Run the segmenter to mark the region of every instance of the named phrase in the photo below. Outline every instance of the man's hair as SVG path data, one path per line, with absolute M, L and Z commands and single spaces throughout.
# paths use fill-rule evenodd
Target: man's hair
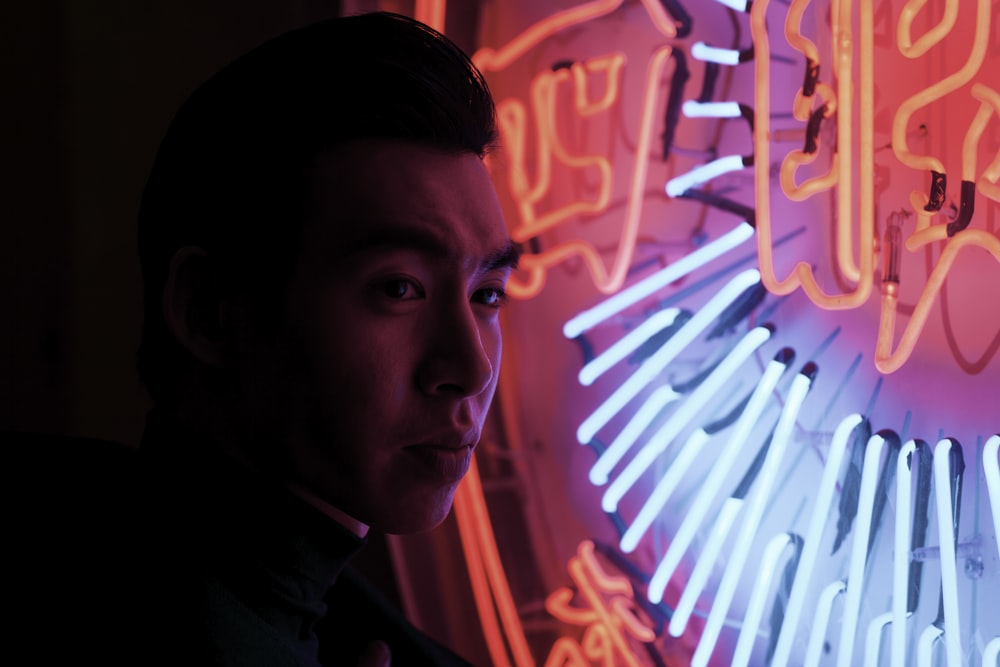
M 484 79 L 465 54 L 447 38 L 417 21 L 396 14 L 374 13 L 329 20 L 282 35 L 249 52 L 203 83 L 179 109 L 160 147 L 143 195 L 138 218 L 138 246 L 144 286 L 144 322 L 138 360 L 140 376 L 155 403 L 167 401 L 176 395 L 176 366 L 187 354 L 166 328 L 162 307 L 163 289 L 172 257 L 179 248 L 190 245 L 203 248 L 214 263 L 223 293 L 246 292 L 254 301 L 273 299 L 288 276 L 305 210 L 307 170 L 319 154 L 355 139 L 401 139 L 455 153 L 472 152 L 483 158 L 497 139 L 494 103 Z

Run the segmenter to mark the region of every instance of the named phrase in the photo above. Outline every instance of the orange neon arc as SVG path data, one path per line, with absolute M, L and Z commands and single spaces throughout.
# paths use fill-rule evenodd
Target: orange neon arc
M 528 102 L 513 97 L 498 102 L 498 118 L 509 165 L 508 187 L 516 203 L 520 220 L 512 225 L 511 236 L 522 243 L 573 219 L 601 214 L 608 210 L 615 173 L 608 158 L 602 155 L 572 155 L 558 135 L 556 119 L 558 92 L 566 86 L 573 86 L 573 108 L 582 118 L 603 112 L 619 102 L 625 55 L 617 51 L 552 71 L 539 72 L 531 82 Z M 528 298 L 541 292 L 549 269 L 573 258 L 581 258 L 596 288 L 605 293 L 615 293 L 624 283 L 635 248 L 642 209 L 649 151 L 654 138 L 658 89 L 672 48 L 665 45 L 654 51 L 647 65 L 634 167 L 628 175 L 631 180 L 615 256 L 609 265 L 592 243 L 576 238 L 521 258 L 518 275 L 513 277 L 507 289 L 515 297 Z M 622 5 L 622 0 L 598 0 L 561 11 L 531 26 L 500 49 L 482 49 L 472 56 L 476 65 L 486 74 L 502 71 L 546 39 L 560 32 L 612 13 Z M 552 166 L 554 161 L 572 169 L 596 173 L 599 183 L 596 194 L 590 199 L 571 202 L 554 210 L 538 211 L 539 203 L 548 195 L 552 184 Z M 674 38 L 678 30 L 658 0 L 641 0 L 652 24 L 665 38 Z M 592 76 L 600 76 L 607 82 L 603 94 L 592 99 L 588 85 Z M 536 151 L 529 156 L 529 129 L 534 131 Z

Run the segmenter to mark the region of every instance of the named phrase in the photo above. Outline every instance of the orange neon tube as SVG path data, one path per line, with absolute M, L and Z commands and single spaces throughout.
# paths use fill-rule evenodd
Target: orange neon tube
M 414 18 L 442 33 L 445 33 L 445 21 L 447 0 L 415 0 Z
M 874 182 L 862 178 L 860 191 L 859 234 L 860 268 L 853 261 L 852 168 L 852 128 L 850 111 L 853 107 L 852 50 L 850 5 L 833 4 L 833 16 L 841 23 L 835 26 L 837 50 L 835 69 L 838 73 L 838 134 L 841 138 L 835 162 L 838 192 L 837 255 L 840 272 L 857 285 L 853 293 L 827 295 L 820 287 L 808 262 L 799 262 L 791 274 L 780 280 L 775 274 L 770 202 L 770 179 L 766 165 L 770 165 L 770 48 L 766 26 L 766 12 L 769 0 L 759 0 L 751 6 L 750 21 L 755 50 L 755 124 L 754 135 L 755 157 L 755 190 L 759 263 L 763 284 L 772 293 L 785 295 L 800 287 L 815 304 L 826 309 L 853 309 L 867 301 L 872 290 L 875 258 L 874 235 Z M 871 126 L 874 81 L 872 43 L 872 0 L 862 0 L 860 76 L 858 83 L 862 125 L 869 124 L 860 131 L 860 169 L 865 173 L 874 173 L 873 130 Z M 819 191 L 823 181 L 799 186 L 794 186 L 793 169 L 799 158 L 793 157 L 784 175 L 791 189 L 806 187 Z M 828 178 L 827 185 L 834 179 Z

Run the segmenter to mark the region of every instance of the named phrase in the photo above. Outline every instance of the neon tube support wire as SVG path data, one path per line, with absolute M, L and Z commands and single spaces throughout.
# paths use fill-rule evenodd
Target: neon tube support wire
M 844 580 L 837 580 L 826 586 L 818 600 L 812 629 L 810 633 L 805 659 L 803 663 L 804 667 L 818 667 L 820 659 L 822 655 L 826 632 L 834 603 L 837 597 L 847 589 Z
M 748 500 L 746 513 L 720 584 L 700 641 L 692 659 L 692 667 L 706 667 L 713 651 L 740 578 L 753 540 L 757 533 L 764 509 L 794 430 L 797 417 L 817 372 L 815 364 L 809 362 L 793 380 L 786 401 L 779 418 L 769 450 Z M 669 631 L 674 636 L 679 636 L 672 619 Z
M 589 309 L 583 311 L 564 323 L 563 333 L 566 338 L 573 339 L 607 319 L 631 306 L 749 240 L 754 235 L 754 227 L 748 222 L 744 221 L 719 238 L 701 247 L 650 276 L 619 292 Z
M 952 500 L 950 452 L 953 447 L 960 447 L 959 443 L 948 437 L 938 442 L 934 452 L 934 480 L 941 565 L 941 578 L 945 628 L 944 637 L 948 667 L 961 667 L 962 652 L 961 647 L 958 600 L 958 585 Z
M 984 447 L 983 454 L 984 461 L 983 463 L 994 526 L 994 536 L 1000 556 L 1000 461 L 997 460 L 1000 453 L 1000 435 L 993 435 L 987 441 Z
M 647 385 L 655 379 L 663 369 L 715 319 L 727 308 L 749 287 L 759 282 L 760 275 L 757 270 L 751 269 L 737 275 L 704 306 L 673 336 L 651 357 L 647 360 L 589 416 L 583 421 L 577 431 L 577 439 L 582 444 L 588 444 L 600 429 Z
M 788 547 L 796 544 L 795 538 L 788 533 L 782 533 L 772 538 L 765 549 L 762 559 L 758 577 L 753 588 L 732 660 L 731 667 L 744 667 L 748 666 L 768 594 L 781 555 Z
M 677 308 L 669 308 L 658 312 L 647 319 L 639 326 L 617 341 L 613 345 L 582 367 L 578 375 L 578 382 L 584 386 L 590 386 L 594 381 L 656 334 L 672 325 L 681 311 Z
M 854 413 L 843 418 L 835 430 L 816 496 L 816 500 L 806 533 L 803 547 L 772 662 L 772 667 L 787 667 L 794 638 L 801 616 L 806 594 L 811 581 L 823 533 L 832 504 L 840 471 L 850 436 L 864 421 L 862 415 Z
M 700 410 L 714 398 L 717 393 L 743 363 L 771 336 L 772 330 L 766 326 L 759 326 L 747 333 L 723 360 L 657 431 L 619 475 L 608 487 L 602 498 L 602 509 L 608 513 L 617 510 L 619 502 L 641 476 L 668 447 Z M 674 473 L 672 464 L 661 483 L 665 487 L 671 486 L 667 480 Z
M 880 435 L 876 434 L 871 436 L 865 449 L 858 503 L 858 513 L 856 519 L 849 568 L 843 618 L 838 646 L 837 667 L 851 667 L 864 582 L 865 566 L 867 558 L 867 549 L 871 528 L 876 489 L 879 475 L 879 463 L 887 441 Z
M 769 363 L 726 442 L 719 453 L 711 474 L 702 486 L 671 543 L 667 553 L 656 570 L 649 584 L 650 590 L 658 589 L 660 598 L 677 564 L 671 564 L 673 553 L 677 553 L 677 562 L 707 513 L 711 504 L 736 460 L 737 455 L 759 418 L 777 383 L 795 355 L 791 348 L 784 348 Z M 634 551 L 643 533 L 634 521 L 622 537 L 620 547 L 625 554 Z
M 898 456 L 896 478 L 897 482 L 893 569 L 892 623 L 891 632 L 891 667 L 906 667 L 906 623 L 909 615 L 907 609 L 911 544 L 910 528 L 912 523 L 912 471 L 921 453 L 915 440 L 909 440 L 902 448 Z

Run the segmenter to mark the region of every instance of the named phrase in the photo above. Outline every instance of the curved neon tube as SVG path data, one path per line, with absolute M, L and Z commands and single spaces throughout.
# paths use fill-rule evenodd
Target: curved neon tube
M 934 663 L 933 659 L 934 645 L 940 638 L 944 631 L 935 625 L 931 624 L 925 628 L 919 637 L 917 649 L 918 667 L 931 667 Z M 950 661 L 948 666 L 951 667 Z
M 748 288 L 758 282 L 760 274 L 753 268 L 737 275 L 704 306 L 669 340 L 616 390 L 589 416 L 583 421 L 577 431 L 577 439 L 582 444 L 589 443 L 599 430 L 605 425 L 632 399 L 661 373 L 664 368 L 716 318 Z
M 893 570 L 892 626 L 891 631 L 891 667 L 906 667 L 906 623 L 908 616 L 907 607 L 911 545 L 910 527 L 912 522 L 912 472 L 920 453 L 914 440 L 910 440 L 904 444 L 898 456 L 896 476 L 896 505 Z
M 777 360 L 771 360 L 727 442 L 721 451 L 709 477 L 705 481 L 671 541 L 667 551 L 656 569 L 648 587 L 649 599 L 655 603 L 660 601 L 667 584 L 718 494 L 748 437 L 761 415 L 787 365 Z M 628 552 L 634 550 L 640 536 L 627 532 L 621 543 L 622 550 Z
M 613 345 L 582 367 L 578 375 L 578 380 L 581 385 L 588 386 L 608 370 L 656 334 L 673 324 L 680 312 L 678 308 L 670 308 L 658 312 L 647 319 L 638 327 L 617 341 Z
M 732 667 L 748 667 L 750 659 L 768 594 L 780 558 L 783 552 L 794 543 L 789 533 L 782 533 L 772 538 L 766 547 L 762 558 L 758 577 L 753 587 L 731 664 Z
M 602 508 L 607 512 L 615 511 L 621 499 L 647 469 L 667 448 L 701 409 L 710 401 L 752 353 L 771 337 L 771 330 L 766 327 L 757 327 L 745 335 L 722 361 L 660 428 L 614 481 L 609 486 L 602 498 Z M 672 474 L 669 468 L 665 480 Z
M 982 667 L 995 667 L 996 665 L 1000 665 L 1000 636 L 991 640 L 984 649 L 982 656 Z
M 691 49 L 691 54 L 694 59 L 726 65 L 734 66 L 739 64 L 740 51 L 736 50 L 709 46 L 703 42 L 699 41 L 694 44 Z
M 608 482 L 611 471 L 631 448 L 636 440 L 667 404 L 683 396 L 668 386 L 658 388 L 653 392 L 610 445 L 598 458 L 589 472 L 589 479 L 596 486 L 604 485 Z
M 994 533 L 999 555 L 1000 555 L 1000 462 L 998 462 L 998 453 L 1000 453 L 1000 435 L 993 435 L 986 442 L 983 452 L 983 462 L 994 527 Z
M 612 316 L 635 304 L 684 276 L 739 246 L 752 237 L 754 230 L 749 223 L 743 222 L 724 235 L 681 258 L 652 275 L 606 299 L 593 307 L 582 312 L 567 321 L 563 328 L 563 333 L 566 338 L 573 339 Z
M 851 414 L 843 419 L 835 430 L 816 496 L 816 499 L 806 533 L 803 547 L 772 662 L 772 667 L 787 667 L 789 660 L 793 641 L 801 616 L 807 590 L 812 580 L 812 576 L 819 550 L 821 540 L 836 490 L 837 481 L 850 436 L 863 421 L 861 414 Z
M 934 482 L 941 564 L 942 592 L 945 625 L 944 636 L 948 667 L 961 667 L 962 652 L 961 648 L 957 569 L 953 520 L 950 459 L 949 454 L 952 447 L 961 447 L 958 443 L 946 438 L 938 442 L 933 455 Z
M 692 659 L 692 666 L 705 667 L 713 651 L 730 605 L 764 511 L 766 501 L 772 490 L 773 485 L 793 432 L 798 414 L 812 384 L 812 377 L 801 373 L 794 378 L 785 404 L 780 415 L 769 450 L 747 501 L 747 510 L 720 584 L 700 641 Z M 675 629 L 673 619 L 670 626 L 671 635 L 678 636 Z
M 882 436 L 875 434 L 870 438 L 865 450 L 858 504 L 849 570 L 837 662 L 838 667 L 851 667 L 862 594 L 868 545 L 881 455 L 886 442 Z
M 885 627 L 892 622 L 892 612 L 886 612 L 875 617 L 870 623 L 866 633 L 865 648 L 865 667 L 878 667 L 881 644 L 881 637 Z
M 685 116 L 692 118 L 737 118 L 741 116 L 741 110 L 738 102 L 700 102 L 692 100 L 686 100 L 682 106 L 682 111 Z
M 813 625 L 811 630 L 804 662 L 804 667 L 818 667 L 823 651 L 823 646 L 825 642 L 825 636 L 834 603 L 837 597 L 847 589 L 844 581 L 838 580 L 826 586 L 819 597 L 816 608 Z

